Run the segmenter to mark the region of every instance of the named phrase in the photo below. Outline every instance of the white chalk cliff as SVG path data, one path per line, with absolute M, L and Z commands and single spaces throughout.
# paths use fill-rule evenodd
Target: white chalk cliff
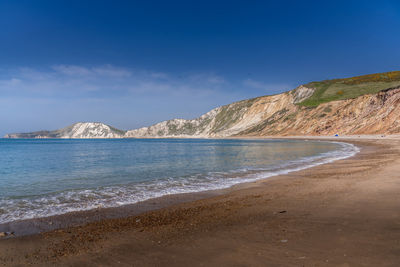
M 400 71 L 386 73 L 374 74 L 350 78 L 330 80 L 302 85 L 293 90 L 276 95 L 260 97 L 237 102 L 216 108 L 195 119 L 188 120 L 182 119 L 174 119 L 161 122 L 151 126 L 127 131 L 123 131 L 101 123 L 77 123 L 60 130 L 6 135 L 5 138 L 162 138 L 173 137 L 177 138 L 198 137 L 204 138 L 217 137 L 244 136 L 297 135 L 329 135 L 337 133 L 344 134 L 391 134 L 400 133 Z

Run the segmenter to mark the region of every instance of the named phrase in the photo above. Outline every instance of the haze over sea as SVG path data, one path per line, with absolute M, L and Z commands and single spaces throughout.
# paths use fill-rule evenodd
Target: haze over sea
M 238 183 L 248 182 L 309 167 L 354 155 L 359 149 L 351 144 L 335 142 L 289 140 L 238 140 L 188 139 L 114 139 L 88 140 L 56 139 L 0 139 L 0 224 L 17 220 L 41 217 L 101 207 L 113 207 L 171 194 L 193 192 L 225 188 Z

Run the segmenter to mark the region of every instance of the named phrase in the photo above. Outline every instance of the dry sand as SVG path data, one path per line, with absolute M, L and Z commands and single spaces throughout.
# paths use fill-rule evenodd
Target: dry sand
M 400 266 L 400 139 L 396 137 L 357 137 L 351 138 L 338 138 L 355 144 L 362 148 L 359 154 L 351 158 L 280 176 L 232 188 L 221 195 L 179 204 L 133 216 L 116 219 L 105 219 L 82 226 L 52 231 L 47 233 L 0 240 L 0 265 L 22 265 L 33 264 L 43 266 L 49 265 L 64 266 L 256 266 Z

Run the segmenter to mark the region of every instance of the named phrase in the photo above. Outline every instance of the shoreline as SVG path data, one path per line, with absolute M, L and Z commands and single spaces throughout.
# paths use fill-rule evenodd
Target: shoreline
M 161 264 L 183 265 L 197 258 L 199 266 L 206 258 L 216 265 L 220 258 L 211 251 L 211 247 L 223 253 L 224 263 L 243 263 L 252 265 L 261 265 L 261 259 L 270 261 L 272 265 L 322 264 L 327 265 L 335 265 L 348 262 L 363 265 L 378 263 L 390 263 L 394 266 L 400 262 L 399 255 L 398 233 L 387 225 L 396 224 L 400 215 L 398 210 L 393 210 L 392 206 L 399 203 L 392 199 L 377 203 L 377 199 L 370 203 L 369 196 L 359 189 L 359 184 L 372 183 L 374 187 L 368 187 L 369 192 L 383 188 L 392 194 L 380 195 L 376 198 L 388 198 L 399 192 L 397 187 L 389 188 L 377 178 L 383 172 L 389 174 L 390 182 L 397 185 L 393 171 L 387 168 L 396 168 L 399 154 L 400 139 L 377 138 L 371 139 L 351 139 L 345 140 L 362 146 L 361 152 L 352 157 L 302 170 L 249 183 L 236 185 L 215 195 L 209 195 L 180 202 L 173 199 L 168 200 L 170 204 L 155 210 L 121 218 L 104 219 L 81 226 L 58 230 L 36 235 L 0 240 L 0 264 L 27 263 L 51 265 L 50 261 L 61 265 L 88 264 L 98 263 L 108 255 L 126 264 L 130 262 L 145 266 Z M 371 233 L 375 233 L 378 239 L 385 237 L 386 243 L 378 242 L 378 251 L 388 251 L 372 255 L 362 254 L 352 242 L 350 247 L 337 245 L 344 240 L 342 234 L 348 230 L 345 240 L 361 240 L 362 248 L 367 251 L 371 246 L 364 237 Z M 373 218 L 369 212 L 373 214 L 385 212 L 383 217 Z M 366 227 L 369 221 L 373 221 L 373 228 Z M 385 220 L 383 229 L 378 222 L 383 219 Z M 334 141 L 346 141 L 340 138 L 329 138 Z M 335 249 L 319 250 L 325 248 L 333 245 Z M 109 262 L 105 265 L 117 265 L 117 262 Z M 342 255 L 351 255 L 354 251 L 353 259 Z M 340 254 L 344 248 L 348 250 L 344 253 Z M 309 137 L 303 137 L 299 139 L 312 139 Z M 296 243 L 303 244 L 292 247 Z M 370 205 L 365 207 L 365 201 Z M 375 210 L 377 204 L 380 209 Z M 324 240 L 331 240 L 327 244 Z M 291 256 L 285 253 L 289 251 Z
M 6 238 L 12 238 L 22 236 L 38 234 L 65 228 L 81 226 L 85 224 L 104 220 L 121 218 L 138 215 L 143 213 L 160 209 L 179 204 L 213 197 L 225 194 L 232 191 L 249 186 L 260 181 L 286 175 L 336 161 L 353 157 L 359 153 L 362 148 L 355 145 L 354 154 L 349 156 L 343 156 L 343 158 L 330 158 L 326 159 L 322 162 L 318 163 L 311 162 L 299 167 L 284 169 L 270 176 L 259 178 L 255 178 L 251 181 L 238 182 L 232 185 L 226 187 L 190 192 L 169 194 L 153 198 L 145 199 L 147 200 L 111 207 L 102 207 L 84 210 L 79 210 L 42 217 L 37 217 L 12 221 L 4 223 L 0 223 L 0 232 L 14 233 Z M 352 144 L 348 142 L 343 142 L 339 140 L 319 140 L 325 142 L 348 144 Z M 291 137 L 287 138 L 261 138 L 264 139 L 278 139 L 305 140 L 309 138 L 296 138 Z M 252 139 L 250 138 L 233 138 L 236 139 Z

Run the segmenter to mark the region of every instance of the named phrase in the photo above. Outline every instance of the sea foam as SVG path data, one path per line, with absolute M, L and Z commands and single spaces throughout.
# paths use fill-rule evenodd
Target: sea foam
M 359 152 L 359 148 L 351 144 L 340 142 L 329 142 L 337 145 L 338 149 L 281 163 L 276 165 L 238 168 L 227 171 L 215 171 L 179 177 L 170 177 L 119 185 L 101 186 L 95 188 L 67 190 L 27 197 L 4 197 L 0 199 L 0 224 L 17 220 L 21 220 L 56 215 L 76 211 L 88 210 L 97 208 L 114 207 L 135 203 L 172 194 L 189 193 L 227 188 L 240 183 L 253 182 L 259 180 L 300 170 L 346 158 L 353 156 Z

